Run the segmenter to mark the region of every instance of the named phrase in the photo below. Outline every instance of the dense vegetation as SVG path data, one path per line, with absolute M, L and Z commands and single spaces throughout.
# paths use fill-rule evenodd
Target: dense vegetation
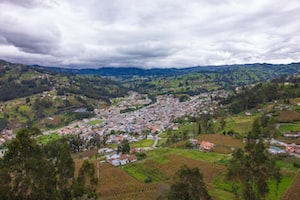
M 287 100 L 293 98 L 300 97 L 300 76 L 293 76 L 291 77 L 282 77 L 278 79 L 274 79 L 273 81 L 264 83 L 260 83 L 253 86 L 245 87 L 243 88 L 234 95 L 225 100 L 223 103 L 231 103 L 230 110 L 233 113 L 238 113 L 245 110 L 250 109 L 256 108 L 258 105 L 276 100 Z
M 203 180 L 203 175 L 199 170 L 198 168 L 190 168 L 185 165 L 184 165 L 177 171 L 174 177 L 174 183 L 171 185 L 169 193 L 167 194 L 167 198 L 170 200 L 178 199 L 179 200 L 183 200 L 187 199 L 192 200 L 197 200 L 201 199 L 206 200 L 210 200 L 211 198 L 207 191 L 206 186 Z
M 228 171 L 228 179 L 232 181 L 233 191 L 237 199 L 253 200 L 257 200 L 264 199 L 269 192 L 268 180 L 272 178 L 276 180 L 277 188 L 281 178 L 280 171 L 278 167 L 276 167 L 275 160 L 270 158 L 270 156 L 267 152 L 262 136 L 262 132 L 259 120 L 255 120 L 252 131 L 248 134 L 247 138 L 247 142 L 244 150 L 239 149 L 233 153 L 233 157 L 231 160 Z
M 53 72 L 42 68 L 26 66 L 25 65 L 8 63 L 9 62 L 2 61 L 0 64 L 0 101 L 5 101 L 22 97 L 31 96 L 29 95 L 40 93 L 44 91 L 57 90 L 59 94 L 71 93 L 89 97 L 90 98 L 101 100 L 108 102 L 110 98 L 118 97 L 123 96 L 127 93 L 127 89 L 121 86 L 115 82 L 108 78 L 105 78 L 93 76 L 86 76 L 66 75 L 58 73 Z
M 56 141 L 52 142 L 45 146 L 39 146 L 33 138 L 40 133 L 38 129 L 30 129 L 26 128 L 20 130 L 17 134 L 16 138 L 9 143 L 7 147 L 7 152 L 2 160 L 0 160 L 0 198 L 3 199 L 72 199 L 80 199 L 84 198 L 89 199 L 93 199 L 97 196 L 93 188 L 97 185 L 98 180 L 95 177 L 95 170 L 93 165 L 88 162 L 84 162 L 77 178 L 74 175 L 74 163 L 67 144 Z
M 48 76 L 47 74 L 43 74 L 36 71 L 32 70 L 27 67 L 23 65 L 7 63 L 8 62 L 1 62 L 0 65 L 0 101 L 5 101 L 22 97 L 29 96 L 35 94 L 40 93 L 44 91 L 50 90 L 54 83 L 53 77 Z

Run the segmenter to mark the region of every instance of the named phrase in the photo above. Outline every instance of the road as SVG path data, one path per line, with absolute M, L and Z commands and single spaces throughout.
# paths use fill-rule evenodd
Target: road
M 159 135 L 162 133 L 157 133 L 159 134 L 155 135 L 154 145 L 153 143 L 152 147 L 155 148 L 156 148 L 157 144 L 159 140 Z

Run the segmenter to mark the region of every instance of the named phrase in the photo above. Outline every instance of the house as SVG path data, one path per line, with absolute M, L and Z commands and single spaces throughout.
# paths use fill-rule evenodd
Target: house
M 137 161 L 137 157 L 134 155 L 122 154 L 120 155 L 116 154 L 112 156 L 108 156 L 107 158 L 107 162 L 108 162 L 114 166 L 124 165 L 132 162 L 136 162 Z
M 0 158 L 3 158 L 5 153 L 6 153 L 6 149 L 0 149 Z
M 117 159 L 113 159 L 108 163 L 110 163 L 114 166 L 119 166 L 120 165 L 120 161 Z
M 295 131 L 297 132 L 284 133 L 283 136 L 286 137 L 290 137 L 295 138 L 300 137 L 300 132 Z
M 199 143 L 200 147 L 199 145 L 199 150 L 204 151 L 212 151 L 210 150 L 214 147 L 214 143 L 213 143 L 206 141 L 202 141 Z
M 118 159 L 121 165 L 125 165 L 125 164 L 129 163 L 129 159 L 127 158 L 130 157 L 126 154 L 124 154 L 120 155 L 120 157 Z
M 285 150 L 289 153 L 300 154 L 300 145 L 292 144 L 288 144 L 290 145 L 287 145 Z
M 137 157 L 134 155 L 130 155 L 128 158 L 129 162 L 136 162 L 137 161 Z
M 149 140 L 153 140 L 154 138 L 154 136 L 149 134 L 148 136 L 147 134 L 147 139 Z

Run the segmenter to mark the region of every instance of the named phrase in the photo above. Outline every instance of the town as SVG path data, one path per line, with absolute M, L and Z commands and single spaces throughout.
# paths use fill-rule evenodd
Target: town
M 130 142 L 134 142 L 147 138 L 145 137 L 151 138 L 155 135 L 169 129 L 177 130 L 178 126 L 173 120 L 186 115 L 195 116 L 201 113 L 212 113 L 218 109 L 218 98 L 225 98 L 228 94 L 224 91 L 216 91 L 208 93 L 203 93 L 196 96 L 192 96 L 189 101 L 181 102 L 176 98 L 171 95 L 159 96 L 157 98 L 157 102 L 150 104 L 151 100 L 147 98 L 147 96 L 131 92 L 128 97 L 120 99 L 117 104 L 103 109 L 95 110 L 96 117 L 76 122 L 58 130 L 44 132 L 45 135 L 54 132 L 61 136 L 71 134 L 79 135 L 83 140 L 88 142 L 91 139 L 96 135 L 103 137 L 108 136 L 106 143 L 118 143 L 125 139 L 126 139 Z M 122 111 L 137 105 L 142 108 L 136 110 L 123 113 Z M 141 107 L 146 104 L 148 106 Z M 98 123 L 93 123 L 91 122 L 100 122 Z

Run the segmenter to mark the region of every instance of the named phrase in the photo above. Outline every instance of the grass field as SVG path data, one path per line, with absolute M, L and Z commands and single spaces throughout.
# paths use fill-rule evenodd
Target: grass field
M 95 125 L 100 124 L 104 121 L 100 119 L 96 120 L 94 120 L 87 123 L 87 124 L 93 126 L 91 125 Z
M 299 191 L 300 183 L 300 176 L 298 173 L 292 181 L 292 184 L 289 186 L 287 190 L 284 194 L 281 199 L 284 200 L 294 200 L 299 199 L 300 195 L 300 189 Z
M 225 119 L 226 122 L 225 131 L 227 131 L 227 132 L 231 130 L 244 136 L 245 135 L 250 131 L 251 131 L 253 122 L 256 117 L 257 116 L 233 116 Z
M 280 124 L 280 125 L 279 129 L 280 133 L 285 133 L 289 132 L 300 131 L 300 124 Z
M 150 140 L 144 139 L 145 140 L 141 140 L 137 142 L 131 143 L 130 144 L 131 147 L 141 148 L 146 147 L 150 147 L 154 144 L 154 140 Z
M 39 143 L 44 145 L 46 144 L 53 140 L 56 140 L 60 138 L 60 136 L 56 133 L 52 133 L 48 135 L 43 135 L 36 138 L 38 144 Z
M 268 197 L 270 199 L 274 200 L 279 199 L 283 196 L 287 189 L 291 184 L 293 180 L 293 177 L 289 176 L 288 177 L 284 177 L 282 178 L 277 188 L 276 183 L 277 182 L 273 181 L 269 182 L 269 187 L 270 191 Z

